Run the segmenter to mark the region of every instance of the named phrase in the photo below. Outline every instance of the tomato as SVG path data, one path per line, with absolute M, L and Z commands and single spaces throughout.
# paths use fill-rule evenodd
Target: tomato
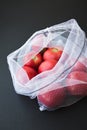
M 26 72 L 28 75 L 29 79 L 32 79 L 35 75 L 36 77 L 37 73 L 36 70 L 32 68 L 27 66 L 23 66 L 23 68 Z
M 27 66 L 33 67 L 34 69 L 34 67 L 37 68 L 39 66 L 43 59 L 42 58 L 41 54 L 39 52 L 37 55 L 33 57 L 30 61 L 25 64 Z
M 67 79 L 67 88 L 68 92 L 72 95 L 79 95 L 83 96 L 87 95 L 87 73 L 82 71 L 74 71 L 70 73 L 68 77 L 70 79 Z M 86 83 L 80 83 L 73 85 L 69 85 L 72 81 L 72 79 L 74 83 L 75 82 L 74 79 L 77 80 L 79 80 L 84 82 Z
M 61 56 L 63 51 L 58 49 L 59 48 L 49 48 L 48 50 L 44 52 L 43 57 L 44 60 L 55 59 L 55 60 L 59 60 L 59 59 Z
M 52 60 L 54 59 L 50 60 L 46 60 L 42 62 L 38 68 L 38 72 L 40 73 L 44 71 L 52 69 L 56 64 L 57 62 L 57 60 Z
M 22 84 L 26 84 L 29 80 L 28 76 L 27 76 L 25 72 L 24 74 L 23 68 L 22 68 L 18 69 L 18 70 L 16 74 L 17 81 L 21 83 Z
M 65 96 L 65 92 L 64 88 L 60 87 L 62 88 L 54 89 L 56 90 L 51 90 L 42 94 L 38 95 L 37 98 L 39 102 L 47 107 L 53 109 L 51 108 L 55 108 L 59 106 L 63 103 Z

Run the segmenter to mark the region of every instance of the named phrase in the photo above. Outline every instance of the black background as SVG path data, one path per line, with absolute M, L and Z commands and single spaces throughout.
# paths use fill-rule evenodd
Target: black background
M 75 104 L 69 107 L 64 108 L 51 112 L 40 112 L 38 108 L 39 108 L 36 100 L 30 100 L 29 97 L 22 96 L 15 93 L 13 86 L 6 59 L 7 55 L 18 48 L 23 45 L 30 36 L 35 32 L 39 30 L 50 26 L 56 24 L 66 21 L 72 18 L 75 18 L 83 30 L 87 33 L 87 18 L 86 14 L 87 10 L 86 2 L 84 0 L 80 1 L 74 0 L 73 1 L 69 0 L 52 0 L 54 1 L 48 0 L 44 0 L 34 1 L 30 0 L 26 1 L 21 0 L 17 1 L 18 2 L 11 0 L 12 1 L 7 0 L 7 1 L 2 0 L 4 1 L 0 1 L 0 130 L 69 130 L 87 130 L 87 97 L 86 97 Z

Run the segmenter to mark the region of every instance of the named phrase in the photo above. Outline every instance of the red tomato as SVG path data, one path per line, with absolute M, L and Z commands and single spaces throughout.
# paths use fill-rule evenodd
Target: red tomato
M 83 96 L 87 95 L 87 73 L 82 71 L 74 71 L 70 73 L 68 77 L 69 79 L 67 81 L 67 85 L 68 87 L 67 88 L 70 94 L 73 95 L 79 95 Z M 72 79 L 79 80 L 84 82 L 86 83 L 81 83 L 73 85 L 68 86 L 68 84 L 70 84 L 72 80 Z
M 26 84 L 29 80 L 30 79 L 26 76 L 26 72 L 25 74 L 22 68 L 21 68 L 17 71 L 16 76 L 16 77 L 19 83 L 20 82 L 22 84 Z
M 48 50 L 44 52 L 43 57 L 44 60 L 55 59 L 55 60 L 59 60 L 59 59 L 61 56 L 63 51 L 58 49 L 59 48 L 49 48 Z
M 61 105 L 63 103 L 65 96 L 65 89 L 63 88 L 60 88 L 53 90 L 42 94 L 37 96 L 38 101 L 47 107 L 52 108 L 50 109 L 55 108 L 56 108 L 56 107 Z
M 37 75 L 36 69 L 35 71 L 33 68 L 27 66 L 23 66 L 23 68 L 26 72 L 28 75 L 29 79 L 31 79 L 35 76 Z
M 38 72 L 40 73 L 44 71 L 52 69 L 56 64 L 57 62 L 57 60 L 52 60 L 54 59 L 50 60 L 46 60 L 42 62 L 38 68 Z
M 42 58 L 41 54 L 40 53 L 38 54 L 31 59 L 31 60 L 24 65 L 28 66 L 37 68 L 39 66 L 43 59 Z

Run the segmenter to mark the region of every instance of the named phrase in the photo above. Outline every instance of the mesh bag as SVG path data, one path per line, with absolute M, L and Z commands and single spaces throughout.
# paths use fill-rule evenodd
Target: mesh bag
M 23 95 L 28 96 L 32 99 L 37 98 L 38 103 L 40 107 L 39 108 L 41 111 L 46 110 L 53 110 L 70 105 L 76 102 L 82 98 L 82 97 L 87 96 L 87 42 L 86 37 L 84 31 L 80 28 L 75 19 L 72 19 L 68 21 L 57 25 L 52 26 L 48 28 L 38 31 L 31 36 L 22 47 L 21 47 L 7 56 L 7 60 L 13 83 L 16 93 Z M 55 48 L 53 47 L 57 47 L 63 50 L 63 52 L 59 60 L 55 66 L 50 70 L 42 72 L 43 73 L 38 74 L 31 79 L 29 77 L 23 68 L 24 65 L 28 62 L 36 55 L 44 49 L 42 48 Z M 27 54 L 28 58 L 24 58 Z

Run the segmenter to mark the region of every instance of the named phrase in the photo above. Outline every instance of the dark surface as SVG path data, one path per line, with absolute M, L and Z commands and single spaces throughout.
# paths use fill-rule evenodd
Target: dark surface
M 17 95 L 14 90 L 13 86 L 6 59 L 7 55 L 18 48 L 25 43 L 26 40 L 35 32 L 39 30 L 50 26 L 59 23 L 66 21 L 72 18 L 75 18 L 78 22 L 82 29 L 86 32 L 87 30 L 87 18 L 86 14 L 87 10 L 86 2 L 83 0 L 82 2 L 74 0 L 73 1 L 67 0 L 69 1 L 55 0 L 51 2 L 52 1 L 34 1 L 30 0 L 26 1 L 17 1 L 19 2 L 11 1 L 5 1 L 3 0 L 3 2 L 0 1 L 0 130 L 87 130 L 87 97 L 81 100 L 77 103 L 69 107 L 63 108 L 62 109 L 51 112 L 40 112 L 38 108 L 38 105 L 36 100 L 30 100 L 28 97 Z

